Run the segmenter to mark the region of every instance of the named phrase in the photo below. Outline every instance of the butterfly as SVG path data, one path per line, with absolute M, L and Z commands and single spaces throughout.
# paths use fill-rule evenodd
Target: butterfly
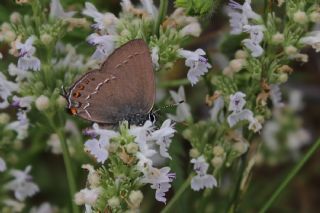
M 116 125 L 123 121 L 128 121 L 129 124 L 138 125 L 143 125 L 145 121 L 150 120 L 154 123 L 155 117 L 152 111 L 155 100 L 155 80 L 152 61 L 149 49 L 146 43 L 141 39 L 136 39 L 128 42 L 115 50 L 103 63 L 100 69 L 95 69 L 88 72 L 81 76 L 67 91 L 63 90 L 63 95 L 67 101 L 67 108 L 71 114 L 93 122 L 109 125 Z

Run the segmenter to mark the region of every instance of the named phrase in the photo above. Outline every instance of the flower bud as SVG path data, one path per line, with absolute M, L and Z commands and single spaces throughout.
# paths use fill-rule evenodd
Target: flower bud
M 200 155 L 199 151 L 195 148 L 192 148 L 189 152 L 190 157 L 193 158 L 197 158 L 199 155 L 200 157 Z
M 126 150 L 129 154 L 133 154 L 137 153 L 139 148 L 137 144 L 135 143 L 130 143 L 125 146 Z
M 107 202 L 110 207 L 113 208 L 117 208 L 120 204 L 120 202 L 119 198 L 114 196 L 115 197 L 110 198 Z
M 0 124 L 7 124 L 10 120 L 10 116 L 6 113 L 0 113 Z
M 119 144 L 117 143 L 111 142 L 109 147 L 108 150 L 109 152 L 114 153 L 116 152 L 119 146 Z
M 41 42 L 45 45 L 47 46 L 48 45 L 52 42 L 53 38 L 52 36 L 46 33 L 40 36 L 40 38 Z
M 294 71 L 293 70 L 290 66 L 286 65 L 283 65 L 276 70 L 280 73 L 286 73 L 290 74 Z
M 16 38 L 16 34 L 12 31 L 11 30 L 9 31 L 4 32 L 4 41 L 8 43 L 9 43 L 13 42 Z
M 243 50 L 237 50 L 235 54 L 235 58 L 238 59 L 246 59 L 248 56 L 247 52 Z
M 285 53 L 288 55 L 292 55 L 296 54 L 298 50 L 297 49 L 297 48 L 291 45 L 286 47 L 285 48 Z
M 66 99 L 64 97 L 60 96 L 56 99 L 57 106 L 58 105 L 60 107 L 65 107 L 67 102 L 66 103 Z
M 141 191 L 139 190 L 134 190 L 130 192 L 129 196 L 129 200 L 132 206 L 132 208 L 136 209 L 139 208 L 141 203 L 143 199 L 143 195 Z
M 288 74 L 284 73 L 283 73 L 279 75 L 278 79 L 280 83 L 284 83 L 287 82 L 288 78 Z
M 320 13 L 318 12 L 314 12 L 316 11 L 312 12 L 309 16 L 310 20 L 315 23 L 320 23 Z
M 233 68 L 232 70 L 230 66 L 228 66 L 224 68 L 222 72 L 223 74 L 229 77 L 232 77 L 234 74 Z
M 293 20 L 298 23 L 301 24 L 306 24 L 308 21 L 308 17 L 304 11 L 300 11 L 300 10 L 298 11 L 293 14 Z
M 243 142 L 237 142 L 233 144 L 232 147 L 234 151 L 241 155 L 245 153 L 246 151 L 247 153 L 248 148 L 248 144 Z
M 231 60 L 229 64 L 229 66 L 232 70 L 234 72 L 238 72 L 242 69 L 246 62 L 244 59 L 233 59 L 235 60 Z
M 95 203 L 98 198 L 99 194 L 99 190 L 97 189 L 89 189 L 85 188 L 75 194 L 75 199 L 74 197 L 75 202 L 77 205 L 81 205 L 85 204 L 92 205 Z
M 224 161 L 222 157 L 214 157 L 211 161 L 212 166 L 216 168 L 220 168 L 223 164 L 223 160 Z
M 283 40 L 285 39 L 283 34 L 278 32 L 272 36 L 272 42 L 275 44 L 279 44 L 285 41 Z
M 21 22 L 21 14 L 17 12 L 13 12 L 10 16 L 10 22 L 14 23 L 12 24 L 17 24 Z
M 47 97 L 43 95 L 40 96 L 36 99 L 35 104 L 36 108 L 40 111 L 44 111 L 44 110 L 48 109 L 49 105 L 49 101 L 48 97 Z
M 223 147 L 219 145 L 215 146 L 213 148 L 213 155 L 216 156 L 222 156 L 225 152 Z

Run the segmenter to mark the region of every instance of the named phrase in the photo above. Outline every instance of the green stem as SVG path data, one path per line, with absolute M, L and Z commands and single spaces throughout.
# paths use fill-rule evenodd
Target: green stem
M 190 183 L 192 176 L 190 175 L 181 186 L 175 194 L 174 196 L 165 207 L 161 212 L 161 213 L 165 213 L 169 212 L 169 211 L 173 206 L 177 200 L 178 200 L 188 187 L 190 184 Z
M 238 171 L 238 179 L 237 179 L 235 187 L 231 197 L 228 203 L 228 204 L 227 208 L 225 212 L 235 212 L 237 211 L 238 203 L 237 205 L 240 192 L 241 183 L 243 178 L 243 176 L 246 166 L 247 162 L 247 158 L 248 152 L 247 152 L 241 157 L 240 166 L 240 167 Z
M 306 162 L 316 151 L 320 146 L 320 139 L 318 139 L 312 146 L 304 156 L 293 168 L 289 173 L 285 179 L 284 179 L 280 185 L 265 204 L 264 205 L 259 212 L 260 213 L 264 213 L 269 209 L 276 199 L 284 189 L 289 183 L 297 174 L 301 169 Z
M 72 167 L 70 155 L 68 147 L 64 136 L 60 128 L 56 127 L 51 117 L 52 116 L 47 115 L 47 119 L 53 130 L 58 134 L 61 146 L 62 149 L 64 162 L 67 176 L 67 181 L 68 183 L 70 200 L 72 208 L 72 213 L 80 213 L 79 207 L 77 206 L 73 200 L 74 198 L 75 193 L 77 192 L 76 187 L 76 183 L 75 178 Z
M 154 26 L 153 33 L 158 36 L 159 36 L 159 31 L 160 25 L 162 22 L 167 12 L 168 4 L 168 0 L 160 0 L 159 13 L 157 18 L 156 23 Z
M 71 160 L 69 150 L 65 139 L 63 135 L 59 130 L 57 134 L 59 135 L 60 142 L 62 149 L 64 162 L 66 170 L 67 178 L 69 189 L 69 195 L 71 200 L 72 206 L 72 212 L 75 213 L 80 213 L 79 208 L 75 203 L 73 200 L 74 198 L 75 193 L 77 192 L 75 178 L 72 168 Z
M 190 84 L 189 80 L 187 79 L 180 79 L 176 80 L 166 81 L 159 82 L 159 87 L 165 88 L 170 87 L 175 87 L 183 85 L 187 85 Z

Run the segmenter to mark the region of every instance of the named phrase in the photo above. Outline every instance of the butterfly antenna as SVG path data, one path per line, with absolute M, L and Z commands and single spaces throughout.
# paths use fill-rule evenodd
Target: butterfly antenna
M 177 103 L 164 106 L 161 107 L 154 111 L 153 113 L 156 113 L 163 110 L 164 109 L 175 107 L 177 107 L 179 104 L 184 103 L 184 100 L 182 100 Z

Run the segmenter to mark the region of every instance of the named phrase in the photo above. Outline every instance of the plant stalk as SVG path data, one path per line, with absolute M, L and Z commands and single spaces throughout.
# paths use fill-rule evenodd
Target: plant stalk
M 163 21 L 163 19 L 164 19 L 167 12 L 168 4 L 168 0 L 160 0 L 159 13 L 157 18 L 156 23 L 154 26 L 153 33 L 158 36 L 159 36 L 159 32 L 160 26 Z
M 58 134 L 61 146 L 62 149 L 64 162 L 67 176 L 67 179 L 69 187 L 69 193 L 70 199 L 72 206 L 72 212 L 75 213 L 80 213 L 79 208 L 75 203 L 73 200 L 74 200 L 74 196 L 77 191 L 76 186 L 75 178 L 72 167 L 70 155 L 68 147 L 66 141 L 64 137 L 59 130 L 57 134 Z
M 320 146 L 320 139 L 318 139 L 311 147 L 301 160 L 298 162 L 288 174 L 284 180 L 282 181 L 280 185 L 271 196 L 268 200 L 263 206 L 259 212 L 260 213 L 264 213 L 269 209 L 280 194 L 287 186 L 292 179 L 294 178 L 304 165 L 307 161 L 317 150 Z
M 161 212 L 162 213 L 168 213 L 175 203 L 181 196 L 183 194 L 190 184 L 192 176 L 190 175 L 181 186 L 177 192 L 176 192 L 174 196 L 165 207 Z

